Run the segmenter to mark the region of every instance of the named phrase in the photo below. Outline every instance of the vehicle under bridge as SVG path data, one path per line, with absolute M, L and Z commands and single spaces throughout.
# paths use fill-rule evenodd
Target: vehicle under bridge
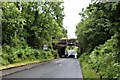
M 72 47 L 77 46 L 78 48 L 79 44 L 78 46 L 78 41 L 75 39 L 62 39 L 58 42 L 57 47 L 57 49 L 58 53 L 61 58 L 64 57 L 68 56 L 65 54 L 65 53 L 67 46 L 74 46 Z

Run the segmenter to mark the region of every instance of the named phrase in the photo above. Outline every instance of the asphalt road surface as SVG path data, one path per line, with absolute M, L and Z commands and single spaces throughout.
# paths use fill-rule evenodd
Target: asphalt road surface
M 3 77 L 4 78 L 83 78 L 82 75 L 81 69 L 79 63 L 80 62 L 76 59 L 70 58 L 66 59 L 68 58 L 62 58 L 64 59 L 60 59 L 54 60 L 48 63 L 42 64 L 33 68 L 17 72 Z

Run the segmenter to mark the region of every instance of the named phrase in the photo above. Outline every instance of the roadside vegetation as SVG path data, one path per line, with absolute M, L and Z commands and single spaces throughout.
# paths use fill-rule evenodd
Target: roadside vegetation
M 80 62 L 81 67 L 82 71 L 82 73 L 84 80 L 88 79 L 89 80 L 91 78 L 96 78 L 96 79 L 101 77 L 96 73 L 96 72 L 91 66 L 91 65 L 86 62 L 85 62 L 83 57 L 82 57 L 78 59 Z
M 80 62 L 82 66 L 83 76 L 86 78 L 91 78 L 96 77 L 101 79 L 102 78 L 118 78 L 120 79 L 120 42 L 120 14 L 119 16 L 120 8 L 120 3 L 108 2 L 104 3 L 98 2 L 100 3 L 94 3 L 89 5 L 86 9 L 85 11 L 83 8 L 83 12 L 79 14 L 82 16 L 82 19 L 76 27 L 77 28 L 76 32 L 78 40 L 80 44 L 80 48 L 81 52 L 80 61 L 82 62 Z M 95 76 L 93 72 L 94 71 L 99 75 L 99 77 Z M 92 74 L 93 73 L 93 76 Z
M 50 60 L 56 58 L 58 58 L 58 56 L 57 52 L 54 47 L 59 40 L 59 39 L 63 37 L 67 37 L 67 32 L 63 27 L 63 18 L 64 16 L 63 11 L 64 9 L 61 2 L 58 3 L 48 2 L 9 2 L 3 2 L 1 3 L 2 13 L 2 53 L 0 53 L 0 54 L 2 57 L 0 60 L 1 62 L 0 67 L 7 66 L 13 64 L 25 62 L 26 65 L 26 62 L 32 62 Z M 49 46 L 47 50 L 43 50 L 44 45 L 45 45 Z

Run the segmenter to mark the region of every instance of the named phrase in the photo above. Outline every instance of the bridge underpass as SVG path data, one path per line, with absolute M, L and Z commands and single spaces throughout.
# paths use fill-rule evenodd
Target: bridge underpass
M 58 53 L 61 58 L 64 57 L 66 57 L 65 52 L 67 46 L 75 46 L 79 47 L 78 42 L 76 39 L 62 39 L 58 42 L 57 47 Z

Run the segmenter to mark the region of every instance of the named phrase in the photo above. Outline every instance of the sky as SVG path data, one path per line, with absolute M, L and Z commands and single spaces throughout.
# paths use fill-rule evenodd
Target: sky
M 68 34 L 68 38 L 76 38 L 75 32 L 76 30 L 76 25 L 80 22 L 81 18 L 79 14 L 81 11 L 82 13 L 82 8 L 86 8 L 89 4 L 91 1 L 92 0 L 64 0 L 64 5 L 63 3 L 65 16 L 63 22 L 63 26 L 67 29 L 68 33 L 67 36 Z

